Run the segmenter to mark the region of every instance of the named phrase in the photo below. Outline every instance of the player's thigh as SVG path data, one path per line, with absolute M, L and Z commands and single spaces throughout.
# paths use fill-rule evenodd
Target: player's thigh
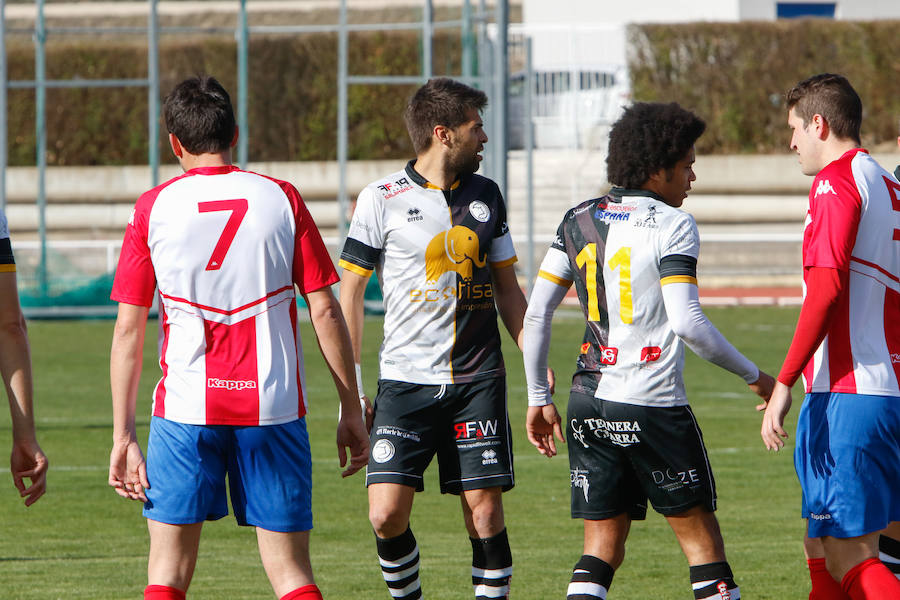
M 229 462 L 229 486 L 235 517 L 240 525 L 251 525 L 275 532 L 289 532 L 306 531 L 312 528 L 311 488 L 312 482 L 310 450 L 305 418 L 278 425 L 233 427 L 233 446 Z
M 665 516 L 678 515 L 698 505 L 711 514 L 715 509 L 717 504 L 715 481 L 705 446 L 701 429 L 690 407 L 684 405 L 671 407 L 654 407 L 634 406 L 626 413 L 625 418 L 632 417 L 631 429 L 638 430 L 628 449 L 629 457 L 654 509 Z
M 225 481 L 229 440 L 227 427 L 184 424 L 152 416 L 147 452 L 147 473 L 150 486 L 146 491 L 148 501 L 144 504 L 143 513 L 145 517 L 163 523 L 182 525 L 217 519 L 228 514 Z
M 893 521 L 900 520 L 900 398 L 892 397 L 834 393 L 816 393 L 807 395 L 798 417 L 797 438 L 794 455 L 795 465 L 803 492 L 803 516 L 808 519 L 809 537 L 853 538 L 879 531 Z
M 625 512 L 631 519 L 640 520 L 646 517 L 646 494 L 638 481 L 625 447 L 612 442 L 608 434 L 609 423 L 618 422 L 619 414 L 626 405 L 605 401 L 577 391 L 572 391 L 568 402 L 566 433 L 570 466 L 571 506 L 572 517 L 593 520 L 610 519 Z
M 505 492 L 514 486 L 512 436 L 508 416 L 505 376 L 478 380 L 470 383 L 448 385 L 442 399 L 443 415 L 437 443 L 438 451 L 440 484 L 442 493 L 458 494 L 465 490 L 497 488 Z
M 366 484 L 390 483 L 408 486 L 420 492 L 424 489 L 423 474 L 436 452 L 437 431 L 443 424 L 443 417 L 438 397 L 443 386 L 418 384 L 389 380 L 380 380 L 375 401 L 373 426 L 370 432 L 370 455 L 367 467 Z

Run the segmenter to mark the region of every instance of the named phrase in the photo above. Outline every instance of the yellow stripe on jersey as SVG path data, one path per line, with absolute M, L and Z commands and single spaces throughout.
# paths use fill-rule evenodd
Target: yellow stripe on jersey
M 426 188 L 429 189 L 441 190 L 442 188 L 433 184 L 430 182 L 426 182 Z M 460 184 L 460 180 L 456 180 L 450 187 L 450 190 L 454 190 L 458 188 Z
M 665 277 L 660 280 L 661 285 L 666 285 L 676 283 L 689 283 L 697 286 L 697 281 L 696 277 L 684 275 L 675 275 L 671 276 Z
M 0 272 L 16 272 L 16 265 L 14 264 L 0 264 Z
M 513 264 L 518 261 L 516 256 L 514 256 L 502 261 L 489 263 L 492 268 L 502 268 Z
M 538 276 L 543 278 L 553 283 L 562 287 L 568 288 L 572 285 L 573 281 L 571 280 L 564 279 L 553 274 L 543 270 L 539 270 Z
M 373 271 L 369 269 L 366 269 L 348 261 L 341 259 L 339 262 L 339 266 L 344 269 L 352 272 L 364 277 L 369 277 Z

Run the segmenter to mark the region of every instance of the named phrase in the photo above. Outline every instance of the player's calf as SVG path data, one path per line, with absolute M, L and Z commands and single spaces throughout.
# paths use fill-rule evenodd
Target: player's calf
M 186 592 L 182 590 L 173 587 L 161 585 L 148 585 L 144 591 L 144 600 L 185 600 L 186 596 Z
M 406 532 L 397 537 L 385 539 L 376 536 L 376 544 L 383 577 L 388 587 L 392 597 L 396 600 L 417 600 L 422 598 L 419 577 L 419 552 L 416 540 L 411 529 L 407 528 Z
M 605 599 L 609 589 L 614 573 L 614 568 L 604 561 L 594 556 L 583 554 L 574 567 L 572 576 L 567 591 L 567 600 L 588 600 Z
M 512 558 L 506 530 L 506 529 L 491 537 L 478 539 L 470 538 L 473 550 L 472 569 L 472 582 L 476 600 L 488 600 L 508 597 L 512 572 Z
M 728 562 L 723 561 L 690 567 L 690 579 L 696 600 L 740 600 L 740 589 L 735 582 Z

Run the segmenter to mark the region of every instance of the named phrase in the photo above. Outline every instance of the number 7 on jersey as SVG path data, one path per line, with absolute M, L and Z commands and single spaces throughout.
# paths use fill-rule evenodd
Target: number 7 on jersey
M 198 202 L 199 213 L 225 211 L 231 211 L 231 214 L 213 251 L 205 270 L 210 271 L 220 269 L 227 253 L 236 235 L 242 221 L 248 210 L 248 201 L 244 199 L 229 199 L 216 201 Z

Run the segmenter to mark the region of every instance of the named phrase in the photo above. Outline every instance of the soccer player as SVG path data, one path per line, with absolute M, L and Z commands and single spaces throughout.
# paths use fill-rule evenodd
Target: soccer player
M 37 501 L 46 492 L 46 475 L 49 463 L 36 438 L 33 408 L 33 385 L 30 352 L 25 320 L 20 307 L 17 288 L 15 261 L 11 246 L 7 221 L 4 213 L 0 210 L 0 370 L 8 398 L 12 425 L 13 444 L 10 459 L 10 469 L 15 486 L 27 507 Z M 31 482 L 26 486 L 26 478 Z
M 832 74 L 819 74 L 800 82 L 787 94 L 788 124 L 793 131 L 790 146 L 798 155 L 802 173 L 814 176 L 803 238 L 804 300 L 794 336 L 763 418 L 761 434 L 767 448 L 777 450 L 784 445 L 783 421 L 791 405 L 789 390 L 802 373 L 807 393 L 799 415 L 794 459 L 803 492 L 802 513 L 807 520 L 807 550 L 815 599 L 849 598 L 900 598 L 900 583 L 878 558 L 878 533 L 892 521 L 900 520 L 900 370 L 896 357 L 900 351 L 900 184 L 859 146 L 863 103 L 846 78 Z
M 439 457 L 440 492 L 460 495 L 464 521 L 473 549 L 472 578 L 476 599 L 508 597 L 512 560 L 504 522 L 501 493 L 514 485 L 511 439 L 497 313 L 519 347 L 526 302 L 513 270 L 516 256 L 507 226 L 505 203 L 495 182 L 475 174 L 487 139 L 480 114 L 487 101 L 485 93 L 451 79 L 437 78 L 423 85 L 410 99 L 404 117 L 417 156 L 405 168 L 370 184 L 360 193 L 339 264 L 343 267 L 340 296 L 353 344 L 354 356 L 358 365 L 363 329 L 363 296 L 368 277 L 376 269 L 383 289 L 385 314 L 378 389 L 370 434 L 371 454 L 367 468 L 369 512 L 383 575 L 393 599 L 421 599 L 418 546 L 409 523 L 415 491 L 423 491 L 423 472 L 435 454 Z
M 694 179 L 695 142 L 706 128 L 703 120 L 676 104 L 637 103 L 627 109 L 611 129 L 607 162 L 609 181 L 615 185 L 607 195 L 580 203 L 566 213 L 540 268 L 525 318 L 525 361 L 529 404 L 526 425 L 529 440 L 542 455 L 556 455 L 554 436 L 561 439 L 560 418 L 543 375 L 547 361 L 553 313 L 574 281 L 587 324 L 576 365 L 568 406 L 566 436 L 569 447 L 572 517 L 584 519 L 584 546 L 568 587 L 568 600 L 606 598 L 615 570 L 621 565 L 631 522 L 645 518 L 647 499 L 669 522 L 690 565 L 690 579 L 695 599 L 735 600 L 741 596 L 728 562 L 717 519 L 715 484 L 700 430 L 687 401 L 683 377 L 684 344 L 705 359 L 740 376 L 761 398 L 767 398 L 775 381 L 736 350 L 709 321 L 700 308 L 696 275 L 699 239 L 694 217 L 680 209 Z
M 338 455 L 347 476 L 362 468 L 368 456 L 368 442 L 356 398 L 351 345 L 339 304 L 329 288 L 338 278 L 321 238 L 297 190 L 291 184 L 232 167 L 230 151 L 238 136 L 229 95 L 214 78 L 203 76 L 181 81 L 165 100 L 164 113 L 171 146 L 185 173 L 141 195 L 127 227 L 112 293 L 119 306 L 110 359 L 114 428 L 108 483 L 123 497 L 142 501 L 150 535 L 146 600 L 184 599 L 196 563 L 202 523 L 227 515 L 225 477 L 227 473 L 233 510 L 239 525 L 255 525 L 262 562 L 276 595 L 283 600 L 322 599 L 313 578 L 308 549 L 311 514 L 311 459 L 304 415 L 307 407 L 294 287 L 305 297 L 321 351 L 334 377 L 343 413 L 337 429 Z M 146 322 L 156 286 L 158 290 L 162 378 L 155 388 L 146 465 L 135 433 L 135 413 Z

